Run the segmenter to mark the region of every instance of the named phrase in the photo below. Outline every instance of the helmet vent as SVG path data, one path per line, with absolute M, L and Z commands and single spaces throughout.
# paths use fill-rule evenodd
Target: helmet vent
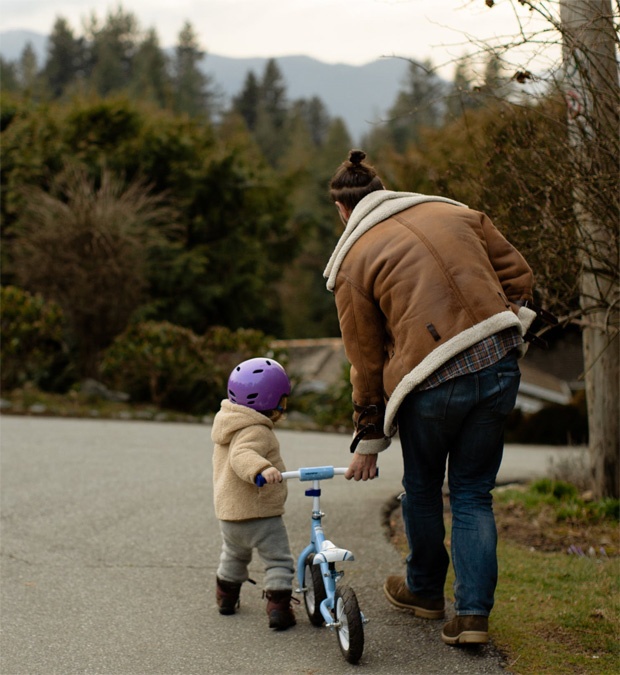
M 258 397 L 258 392 L 256 393 L 248 394 L 247 397 L 248 400 L 252 400 Z
M 256 374 L 264 372 L 264 370 L 262 369 L 257 369 L 252 372 L 255 374 Z

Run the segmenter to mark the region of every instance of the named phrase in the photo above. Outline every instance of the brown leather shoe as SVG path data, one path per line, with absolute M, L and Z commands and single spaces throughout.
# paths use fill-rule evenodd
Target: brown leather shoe
M 400 609 L 406 610 L 411 612 L 417 617 L 429 619 L 440 619 L 444 618 L 444 598 L 438 599 L 423 598 L 418 596 L 410 591 L 403 576 L 392 575 L 387 578 L 383 588 L 385 594 L 389 602 Z
M 235 614 L 236 610 L 239 606 L 239 600 L 241 585 L 241 583 L 227 582 L 216 577 L 216 601 L 219 608 L 219 613 L 223 615 L 231 615 Z
M 442 638 L 445 643 L 450 645 L 465 644 L 484 644 L 488 642 L 488 617 L 480 615 L 464 615 L 457 616 L 445 625 L 442 632 Z
M 300 603 L 296 599 L 292 597 L 292 592 L 290 591 L 266 591 L 265 595 L 268 600 L 266 611 L 269 617 L 269 627 L 276 630 L 283 630 L 296 625 L 296 621 L 293 610 L 291 606 L 291 602 Z

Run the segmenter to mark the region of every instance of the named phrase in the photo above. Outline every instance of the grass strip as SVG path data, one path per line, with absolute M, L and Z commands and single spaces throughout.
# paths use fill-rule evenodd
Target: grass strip
M 574 674 L 605 675 L 620 673 L 619 641 L 620 629 L 619 575 L 620 563 L 618 558 L 598 558 L 571 556 L 564 553 L 546 553 L 531 551 L 508 542 L 500 542 L 498 547 L 499 579 L 494 610 L 491 616 L 491 633 L 494 643 L 506 656 L 509 671 L 522 675 L 569 675 Z

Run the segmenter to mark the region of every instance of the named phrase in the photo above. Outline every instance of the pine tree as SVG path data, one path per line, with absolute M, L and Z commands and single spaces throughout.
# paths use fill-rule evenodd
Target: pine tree
M 84 50 L 83 40 L 75 38 L 72 29 L 64 18 L 58 16 L 49 39 L 47 49 L 47 59 L 43 70 L 43 74 L 48 88 L 53 98 L 59 98 L 76 79 L 83 68 Z
M 418 142 L 420 129 L 424 127 L 436 127 L 441 124 L 444 112 L 442 98 L 445 92 L 443 83 L 434 71 L 431 62 L 427 60 L 422 63 L 411 62 L 409 68 L 405 89 L 400 91 L 394 104 L 389 112 L 390 118 L 388 125 L 391 133 L 393 146 L 399 151 L 403 153 L 409 142 Z
M 26 96 L 32 96 L 35 90 L 38 72 L 37 58 L 32 44 L 29 40 L 25 46 L 20 57 L 18 68 L 20 82 L 22 90 Z
M 305 120 L 312 139 L 316 147 L 321 147 L 325 141 L 330 123 L 330 117 L 326 108 L 322 100 L 319 97 L 315 96 L 309 100 L 303 99 L 295 102 L 294 108 L 298 110 Z
M 114 91 L 125 89 L 129 86 L 131 78 L 132 60 L 136 50 L 138 23 L 134 14 L 125 12 L 121 7 L 114 14 L 109 14 L 105 24 L 102 28 L 98 27 L 96 18 L 92 16 L 89 28 L 92 44 L 92 69 L 91 80 L 97 92 L 104 96 Z
M 275 60 L 271 59 L 267 62 L 260 86 L 260 98 L 262 107 L 269 118 L 274 128 L 278 130 L 282 128 L 286 120 L 287 114 L 286 88 L 283 76 Z
M 451 89 L 447 99 L 447 109 L 448 115 L 452 118 L 460 118 L 466 110 L 476 107 L 480 104 L 480 98 L 476 99 L 473 92 L 472 78 L 470 66 L 470 61 L 468 57 L 463 57 L 456 66 Z
M 245 79 L 243 88 L 239 94 L 233 98 L 233 110 L 241 115 L 245 122 L 247 127 L 251 132 L 255 131 L 257 122 L 261 94 L 258 79 L 253 71 L 248 71 Z
M 485 62 L 483 78 L 483 83 L 479 88 L 480 93 L 489 97 L 506 99 L 510 95 L 512 88 L 511 82 L 504 74 L 504 70 L 500 59 L 494 52 L 490 52 Z
M 7 61 L 2 57 L 0 55 L 0 87 L 2 92 L 14 92 L 18 91 L 19 87 L 17 68 L 15 63 Z
M 175 50 L 174 73 L 175 108 L 177 112 L 185 113 L 193 117 L 209 115 L 212 96 L 209 90 L 210 79 L 200 70 L 200 64 L 204 57 L 204 52 L 200 50 L 197 36 L 190 22 L 186 22 L 178 37 L 178 44 Z
M 167 57 L 160 47 L 158 35 L 153 28 L 147 32 L 146 38 L 139 44 L 133 60 L 131 91 L 138 99 L 152 101 L 162 107 L 166 107 L 171 96 L 171 84 L 167 69 Z
M 287 139 L 284 129 L 288 114 L 286 98 L 286 89 L 281 72 L 274 59 L 270 59 L 267 63 L 260 85 L 260 99 L 255 130 L 255 138 L 265 157 L 270 164 L 275 167 L 287 147 Z

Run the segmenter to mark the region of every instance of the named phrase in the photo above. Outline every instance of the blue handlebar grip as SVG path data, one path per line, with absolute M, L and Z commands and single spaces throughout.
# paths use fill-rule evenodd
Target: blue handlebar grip
M 334 477 L 334 466 L 320 466 L 318 467 L 299 468 L 301 482 L 302 481 L 312 481 L 316 480 L 329 479 Z
M 255 480 L 256 486 L 260 487 L 264 486 L 267 482 L 263 476 L 263 475 L 259 473 L 256 477 Z

